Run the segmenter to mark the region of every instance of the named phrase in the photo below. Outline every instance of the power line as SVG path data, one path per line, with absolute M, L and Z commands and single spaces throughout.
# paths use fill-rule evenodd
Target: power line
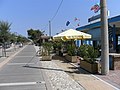
M 50 21 L 49 19 L 49 24 L 52 20 L 53 22 L 53 20 L 56 16 L 63 2 L 63 0 L 61 0 L 60 4 L 59 5 L 57 10 L 54 15 L 51 19 Z M 46 28 L 48 25 L 47 23 L 42 29 Z
M 43 28 L 40 29 L 43 30 L 48 27 L 48 23 L 46 24 L 45 24 Z
M 63 0 L 61 0 L 61 1 L 56 12 L 53 17 L 52 17 L 50 21 L 54 21 L 53 20 L 56 16 L 63 2 Z

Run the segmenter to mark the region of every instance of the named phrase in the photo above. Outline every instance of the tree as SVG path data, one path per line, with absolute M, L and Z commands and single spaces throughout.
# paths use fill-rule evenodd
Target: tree
M 0 38 L 2 43 L 4 43 L 8 41 L 10 36 L 10 28 L 11 24 L 10 24 L 6 21 L 0 21 Z
M 43 35 L 43 31 L 42 33 L 38 28 L 38 30 L 30 29 L 31 30 L 27 30 L 28 34 L 28 38 L 32 40 L 33 40 L 34 43 L 38 43 L 38 41 L 40 46 L 41 42 L 40 44 L 41 40 L 41 36 Z
M 17 38 L 17 42 L 25 43 L 29 41 L 27 38 L 21 35 L 18 35 Z
M 10 38 L 9 38 L 11 43 L 15 43 L 16 41 L 17 35 L 14 33 L 10 33 Z
M 5 47 L 5 45 L 6 47 L 5 42 L 9 41 L 10 32 L 10 28 L 11 24 L 10 24 L 6 21 L 0 21 L 0 39 L 3 44 L 4 48 L 5 58 L 6 56 Z

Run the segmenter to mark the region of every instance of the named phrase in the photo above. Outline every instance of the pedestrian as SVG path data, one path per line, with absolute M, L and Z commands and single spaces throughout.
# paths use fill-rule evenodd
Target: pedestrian
M 77 65 L 80 65 L 80 59 L 78 55 L 77 58 Z
M 80 65 L 80 61 L 84 59 L 79 56 L 77 56 L 77 65 L 81 66 Z

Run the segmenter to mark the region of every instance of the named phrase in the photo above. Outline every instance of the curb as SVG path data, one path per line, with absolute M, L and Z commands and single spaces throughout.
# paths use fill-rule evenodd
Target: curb
M 42 73 L 42 75 L 46 83 L 45 85 L 47 90 L 53 90 L 53 89 L 47 76 L 44 71 L 44 70 L 41 69 Z
M 41 69 L 42 75 L 43 78 L 46 83 L 45 86 L 46 86 L 46 90 L 53 90 L 53 89 L 47 76 L 45 73 L 45 71 Z M 34 47 L 36 51 L 37 52 L 39 48 L 36 46 L 34 46 Z M 42 65 L 40 61 L 39 63 Z M 39 59 L 39 58 L 38 57 L 38 59 Z

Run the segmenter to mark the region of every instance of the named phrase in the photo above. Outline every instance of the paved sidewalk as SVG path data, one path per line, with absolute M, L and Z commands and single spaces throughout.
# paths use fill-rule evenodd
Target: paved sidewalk
M 14 90 L 12 89 L 17 90 L 54 90 L 50 88 L 52 87 L 48 85 L 50 83 L 47 80 L 46 76 L 39 67 L 41 66 L 41 62 L 40 64 L 38 57 L 32 57 L 35 55 L 35 51 L 33 46 L 29 45 L 27 46 L 26 46 L 22 48 L 17 51 L 16 51 L 11 55 L 9 57 L 2 59 L 4 58 L 0 58 L 0 68 L 2 68 L 0 74 L 0 90 Z M 29 61 L 29 66 L 27 65 L 28 63 Z M 1 67 L 4 66 L 3 68 Z
M 88 72 L 85 71 L 79 68 L 79 70 L 75 65 L 75 64 L 70 63 L 63 61 L 58 58 L 57 59 L 50 61 L 41 61 L 42 65 L 42 68 L 41 68 L 45 73 L 48 78 L 50 83 L 53 88 L 53 90 L 107 90 L 105 89 L 112 90 L 120 90 L 120 89 L 117 88 L 113 86 L 114 84 L 112 82 L 108 81 L 109 83 L 104 82 L 106 81 L 109 80 L 105 78 L 108 78 L 112 80 L 115 80 L 116 83 L 119 79 L 120 80 L 117 76 L 116 78 L 116 72 L 110 72 L 110 75 L 105 76 L 95 75 L 97 76 L 88 73 Z M 0 58 L 0 64 L 3 63 L 3 65 L 9 61 L 7 58 L 8 57 L 4 57 Z M 16 52 L 18 51 L 13 51 L 9 50 L 11 51 L 7 52 L 10 57 L 13 56 L 14 56 L 15 52 Z M 36 52 L 40 49 L 39 48 L 35 46 Z M 110 78 L 112 77 L 114 76 L 114 78 Z M 5 63 L 2 62 L 6 61 L 5 62 Z M 104 79 L 105 81 L 103 81 Z M 119 86 L 119 83 L 118 84 Z
M 75 81 L 73 80 L 75 79 L 73 79 L 67 74 L 61 69 L 63 68 L 58 67 L 57 64 L 53 63 L 55 62 L 49 61 L 41 61 L 42 65 L 42 69 L 43 68 L 45 72 L 48 77 L 49 81 L 51 82 L 51 86 L 52 86 L 54 90 L 85 90 L 80 84 Z
M 111 84 L 110 84 L 106 82 L 94 75 L 90 74 L 82 69 L 81 68 L 77 68 L 75 65 L 75 64 L 70 63 L 63 61 L 65 60 L 59 60 L 61 59 L 57 58 L 51 61 L 41 61 L 42 65 L 42 68 L 45 73 L 47 76 L 54 90 L 107 90 L 105 89 L 112 90 L 120 90 L 120 89 L 117 88 Z M 38 47 L 34 47 L 36 48 L 36 50 L 37 52 L 39 48 Z
M 0 57 L 0 63 L 1 63 L 6 59 L 15 53 L 20 49 L 18 48 L 17 47 L 15 51 L 14 47 L 9 47 L 11 48 L 6 49 L 6 57 L 2 56 L 2 49 L 0 49 L 1 52 Z
M 77 70 L 79 69 L 74 66 L 70 64 L 72 63 L 68 63 L 67 61 L 67 63 L 63 61 L 58 60 L 54 60 L 50 62 L 56 63 L 59 67 L 61 67 L 62 68 L 64 72 L 65 72 L 71 77 L 78 83 L 84 87 L 85 89 L 86 90 L 107 90 L 105 89 L 112 90 L 120 90 L 118 89 L 114 87 L 113 87 L 105 82 L 104 82 L 96 77 L 94 75 L 90 74 L 82 69 Z
M 11 46 L 11 47 L 6 49 L 5 52 L 6 50 L 6 56 L 8 57 L 14 53 L 19 50 L 19 46 L 18 45 L 15 47 Z M 4 52 L 3 48 L 0 48 L 0 57 L 4 57 L 5 55 L 4 56 Z
M 50 61 L 39 61 L 42 63 L 42 67 L 41 68 L 45 73 L 48 78 L 49 81 L 53 89 L 54 90 L 85 90 L 83 87 L 76 82 L 73 80 L 75 79 L 73 79 L 67 74 L 61 69 L 63 68 L 58 67 L 54 62 Z M 40 49 L 39 48 L 35 46 L 36 52 Z
M 110 70 L 108 75 L 96 75 L 96 76 L 105 81 L 119 88 L 120 90 L 120 70 Z
M 26 47 L 20 48 L 16 48 L 16 49 L 15 51 L 13 47 L 9 47 L 11 48 L 6 49 L 6 57 L 0 57 L 0 68 L 6 64 L 8 62 L 17 54 L 24 48 Z
M 112 90 L 120 90 L 120 89 L 117 88 L 113 86 L 113 85 L 106 82 L 99 78 L 94 75 L 90 74 L 87 72 L 81 69 L 79 69 L 72 64 L 67 62 L 67 63 L 63 61 L 59 60 L 53 60 L 48 62 L 46 61 L 47 62 L 43 61 L 42 62 L 43 66 L 47 68 L 48 69 L 50 69 L 46 71 L 46 73 L 50 79 L 53 84 L 53 88 L 54 86 L 55 90 L 57 90 L 56 88 L 60 88 L 58 90 L 78 90 L 76 89 L 78 88 L 71 89 L 69 86 L 65 89 L 61 88 L 64 87 L 60 84 L 63 83 L 64 85 L 64 81 L 60 80 L 62 78 L 59 76 L 62 76 L 61 74 L 54 74 L 56 75 L 52 74 L 52 76 L 50 71 L 51 69 L 53 74 L 53 72 L 56 73 L 58 72 L 56 71 L 61 71 L 67 73 L 69 76 L 70 77 L 77 83 L 81 86 L 79 87 L 83 87 L 81 88 L 85 90 L 107 90 L 105 89 Z M 63 74 L 63 78 L 64 77 L 67 76 Z M 68 82 L 71 82 L 70 78 Z M 76 84 L 72 84 L 73 87 Z M 60 77 L 58 78 L 56 80 L 56 77 Z M 79 90 L 81 90 L 81 89 L 77 89 Z M 69 79 L 64 79 L 67 80 Z M 57 69 L 56 67 L 57 65 Z M 54 66 L 51 66 L 52 65 Z

